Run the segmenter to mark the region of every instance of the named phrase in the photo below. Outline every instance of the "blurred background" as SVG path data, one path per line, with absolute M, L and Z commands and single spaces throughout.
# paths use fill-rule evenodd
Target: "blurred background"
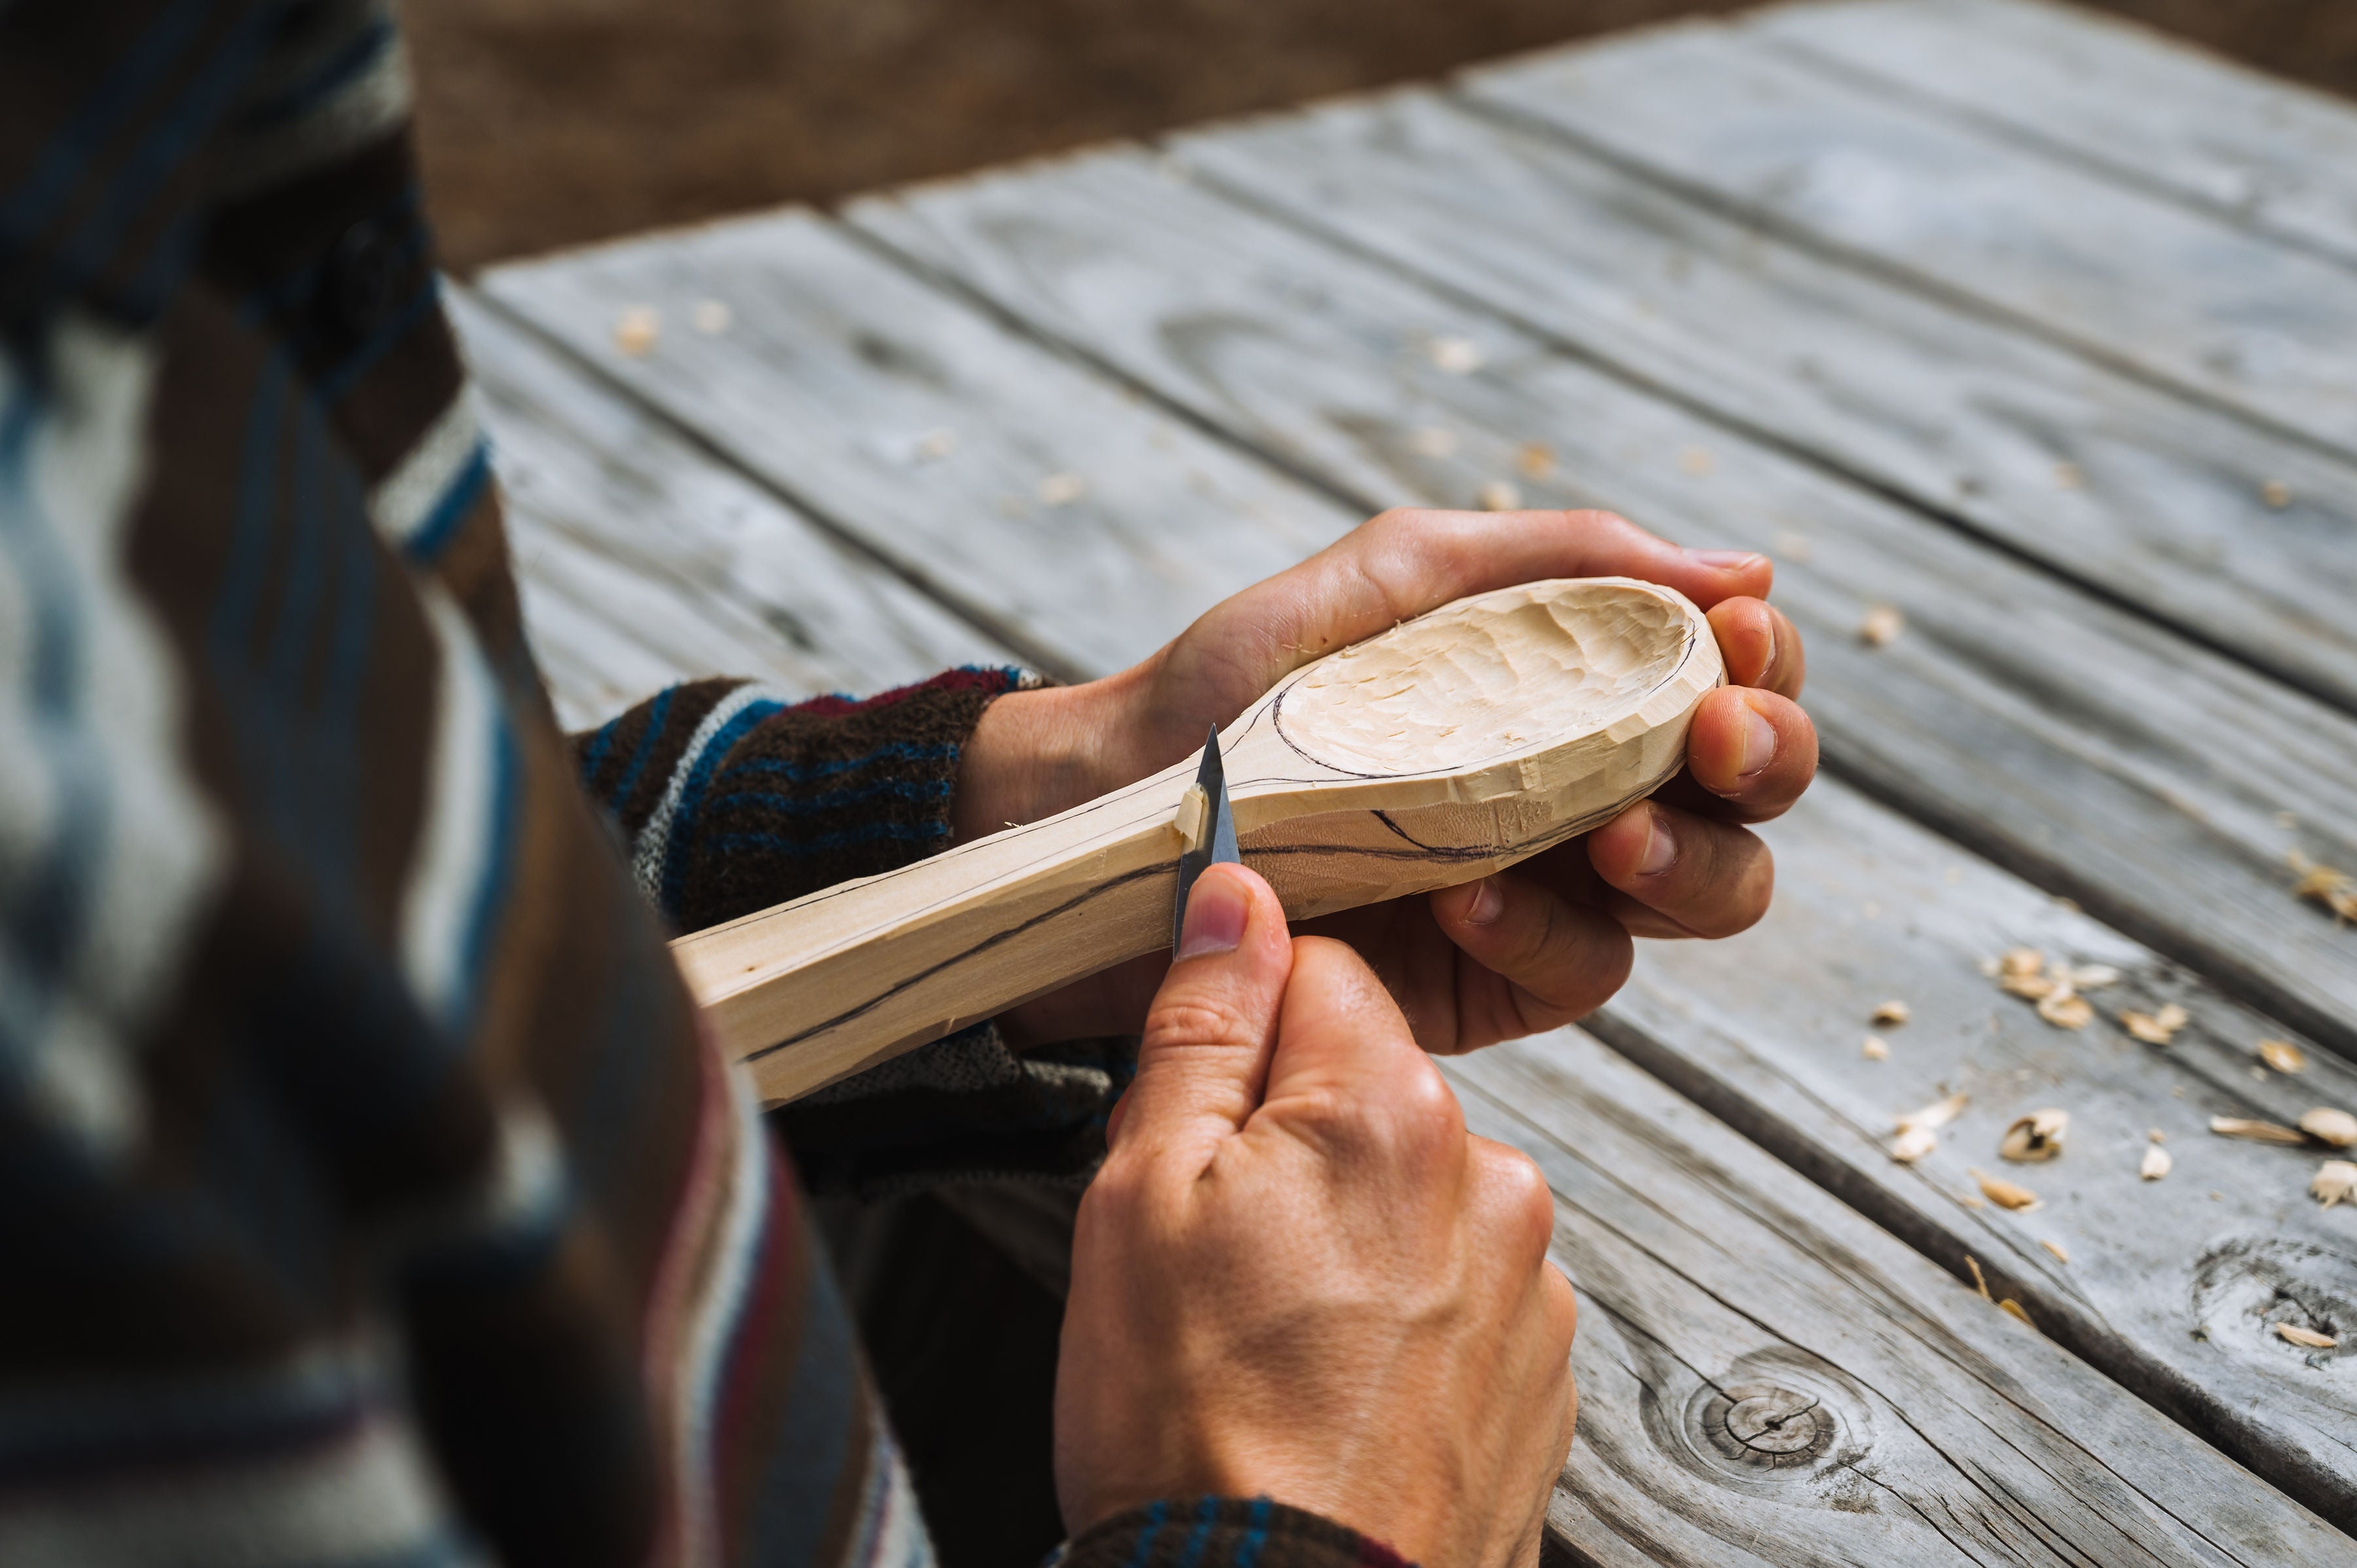
M 788 200 L 813 200 L 1439 72 L 1471 60 L 1671 17 L 1743 9 L 1737 0 L 408 0 L 404 12 L 419 81 L 422 154 L 448 266 L 462 273 L 490 261 Z M 2357 0 L 2102 0 L 2099 8 L 2147 22 L 2279 73 L 2357 94 Z

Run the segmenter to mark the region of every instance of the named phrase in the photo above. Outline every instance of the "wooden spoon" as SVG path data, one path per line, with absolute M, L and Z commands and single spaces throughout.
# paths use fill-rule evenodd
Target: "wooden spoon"
M 1222 760 L 1243 861 L 1269 880 L 1293 920 L 1473 880 L 1598 825 L 1679 770 L 1694 707 L 1723 677 L 1716 639 L 1700 611 L 1675 591 L 1620 577 L 1532 583 L 1458 601 L 1294 671 L 1222 732 Z M 678 940 L 673 954 L 726 1050 L 748 1063 L 765 1100 L 780 1103 L 1116 963 L 1168 946 L 1178 857 L 1188 845 L 1177 820 L 1199 757 L 1064 812 Z

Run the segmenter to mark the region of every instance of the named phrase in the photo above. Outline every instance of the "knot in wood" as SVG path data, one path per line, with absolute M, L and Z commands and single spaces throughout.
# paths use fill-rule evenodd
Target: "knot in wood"
M 1838 1435 L 1838 1420 L 1817 1396 L 1770 1384 L 1744 1384 L 1717 1389 L 1705 1403 L 1700 1419 L 1704 1437 L 1719 1455 L 1751 1467 L 1779 1469 L 1807 1466 L 1832 1449 Z

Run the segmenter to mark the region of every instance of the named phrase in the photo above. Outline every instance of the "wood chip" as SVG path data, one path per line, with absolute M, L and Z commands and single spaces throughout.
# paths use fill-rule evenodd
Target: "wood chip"
M 1043 504 L 1051 507 L 1059 507 L 1073 503 L 1085 495 L 1087 487 L 1084 479 L 1080 475 L 1070 473 L 1056 473 L 1044 478 L 1038 486 L 1038 497 Z
M 2125 1010 L 2118 1015 L 2122 1026 L 2134 1037 L 2147 1044 L 2165 1047 L 2190 1021 L 2190 1016 L 2182 1007 L 2170 1003 L 2153 1014 Z
M 938 428 L 923 434 L 914 446 L 913 454 L 917 461 L 929 463 L 945 460 L 956 451 L 959 438 L 954 431 L 947 428 Z
M 2083 483 L 2083 473 L 2078 465 L 2067 461 L 2055 464 L 2054 472 L 2055 480 L 2059 487 L 2067 489 L 2078 489 Z
M 637 305 L 625 307 L 618 316 L 613 329 L 613 340 L 618 350 L 629 357 L 640 358 L 651 351 L 659 340 L 661 326 L 660 313 L 651 306 Z
M 2035 1328 L 2035 1325 L 2026 1311 L 2016 1299 L 2007 1298 L 1998 1302 L 1999 1308 L 2027 1326 Z
M 1519 509 L 1523 499 L 1519 488 L 1511 481 L 1500 478 L 1483 482 L 1477 493 L 1477 499 L 1480 509 L 1489 511 L 1508 511 Z
M 1912 1165 L 1937 1148 L 1937 1134 L 1929 1127 L 1903 1127 L 1893 1139 L 1889 1147 L 1889 1155 L 1895 1162 Z
M 2283 510 L 2289 505 L 2293 498 L 2293 493 L 2287 484 L 2278 479 L 2271 479 L 2261 485 L 2260 493 L 2264 503 L 2273 510 Z
M 1889 1044 L 1879 1036 L 1870 1035 L 1864 1037 L 1861 1047 L 1861 1056 L 1867 1060 L 1886 1060 L 1889 1055 Z
M 1878 648 L 1888 646 L 1900 636 L 1904 628 L 1904 618 L 1897 608 L 1888 606 L 1878 606 L 1869 609 L 1861 621 L 1857 632 L 1858 639 L 1869 647 Z
M 2098 963 L 2072 967 L 2067 970 L 2067 977 L 2074 989 L 2082 993 L 2106 988 L 2117 984 L 2122 978 L 2121 972 L 2115 966 Z
M 2167 1149 L 2157 1144 L 2148 1144 L 2144 1152 L 2139 1166 L 2139 1176 L 2142 1180 L 2149 1182 L 2162 1179 L 2169 1176 L 2173 1166 L 2173 1158 Z
M 1889 1000 L 1877 1006 L 1870 1016 L 1870 1022 L 1878 1026 L 1893 1026 L 1906 1025 L 1911 1019 L 1911 1011 L 1908 1004 L 1901 1000 Z
M 2024 947 L 2009 950 L 1998 959 L 1998 973 L 2007 979 L 2022 978 L 2040 974 L 2044 969 L 2045 961 L 2042 953 L 2036 950 Z
M 1961 1114 L 1969 1103 L 1967 1095 L 1957 1093 L 1901 1116 L 1895 1124 L 1896 1131 L 1904 1132 L 1911 1129 L 1932 1130 L 1946 1125 Z
M 2305 1112 L 2298 1120 L 2299 1129 L 2317 1141 L 2336 1148 L 2347 1148 L 2357 1144 L 2357 1117 L 2338 1108 L 2319 1107 Z
M 2037 1011 L 2040 1018 L 2056 1027 L 2072 1030 L 2083 1029 L 2094 1018 L 2093 1005 L 2084 998 L 2067 989 L 2059 989 L 2037 1002 Z
M 718 300 L 706 298 L 696 302 L 691 309 L 691 324 L 697 332 L 709 336 L 726 333 L 733 323 L 733 312 L 726 303 Z
M 2336 1348 L 2339 1340 L 2335 1337 L 2301 1326 L 2279 1322 L 2274 1326 L 2276 1333 L 2283 1339 L 2296 1346 L 2315 1349 Z
M 2156 1144 L 2166 1144 L 2168 1136 L 2162 1129 L 2155 1128 L 2148 1131 L 2147 1135 L 2149 1142 Z
M 2343 872 L 2310 861 L 2296 851 L 2288 860 L 2298 877 L 2293 891 L 2297 898 L 2317 902 L 2330 911 L 2340 921 L 2357 921 L 2357 879 Z
M 2311 1181 L 2309 1192 L 2326 1208 L 2357 1197 L 2357 1163 L 2342 1160 L 2327 1160 L 2322 1163 Z
M 1435 337 L 1427 346 L 1427 355 L 1436 368 L 1448 374 L 1463 375 L 1479 370 L 1484 361 L 1484 357 L 1479 346 L 1469 338 L 1452 336 Z
M 1969 1172 L 1975 1179 L 1983 1195 L 1990 1201 L 2010 1211 L 2027 1211 L 2040 1207 L 2040 1201 L 2031 1190 L 2004 1179 L 1974 1169 Z
M 1715 459 L 1707 449 L 1698 446 L 1690 446 L 1682 450 L 1679 460 L 1680 468 L 1688 475 L 1701 477 L 1709 475 L 1715 469 Z
M 2250 1141 L 2290 1146 L 2304 1144 L 2308 1140 L 2297 1130 L 2260 1120 L 2213 1115 L 2210 1122 L 2210 1130 L 2216 1134 Z
M 1437 459 L 1445 459 L 1453 456 L 1458 449 L 1458 438 L 1455 431 L 1444 427 L 1434 426 L 1420 428 L 1411 433 L 1409 442 L 1411 449 L 1420 456 Z
M 1542 480 L 1551 476 L 1555 467 L 1556 460 L 1553 448 L 1543 443 L 1523 443 L 1518 449 L 1516 462 L 1518 469 L 1525 478 L 1534 480 Z
M 2069 1113 L 2058 1109 L 2045 1109 L 2018 1119 L 2009 1125 L 2001 1141 L 2000 1153 L 2005 1159 L 2017 1163 L 2041 1162 L 2052 1159 L 2061 1152 L 2069 1123 Z
M 2061 1262 L 2068 1265 L 2069 1260 L 2068 1253 L 2061 1244 L 2050 1240 L 2041 1239 L 2040 1244 Z
M 2066 988 L 2053 978 L 2036 972 L 2005 974 L 2000 980 L 2000 987 L 2008 993 L 2027 1000 L 2040 1001 Z
M 2266 1039 L 2257 1042 L 2256 1052 L 2265 1064 L 2277 1072 L 2289 1076 L 2305 1072 L 2308 1063 L 2304 1052 L 2294 1043 L 2278 1039 Z
M 1964 1261 L 1972 1275 L 1976 1289 L 1981 1297 L 1986 1300 L 1993 1299 L 1981 1266 L 1972 1254 L 1964 1254 Z

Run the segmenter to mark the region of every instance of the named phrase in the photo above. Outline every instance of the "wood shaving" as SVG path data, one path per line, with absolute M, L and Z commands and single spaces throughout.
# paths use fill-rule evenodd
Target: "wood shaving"
M 1969 1103 L 1967 1095 L 1956 1093 L 1902 1116 L 1895 1122 L 1895 1130 L 1904 1132 L 1913 1129 L 1930 1131 L 1946 1125 L 1961 1114 Z
M 1929 1127 L 1903 1127 L 1889 1145 L 1889 1155 L 1895 1162 L 1912 1165 L 1932 1152 L 1937 1147 L 1937 1134 Z
M 2124 1010 L 2119 1015 L 2120 1025 L 2135 1038 L 2150 1045 L 2166 1046 L 2190 1021 L 2190 1016 L 2180 1005 L 2171 1003 L 2152 1014 Z
M 1998 973 L 2006 979 L 2024 978 L 2040 974 L 2044 970 L 2045 961 L 2043 955 L 2037 950 L 2024 947 L 2009 950 L 1997 960 Z
M 1445 373 L 1455 375 L 1469 374 L 1480 369 L 1485 359 L 1479 346 L 1468 338 L 1450 336 L 1433 338 L 1427 345 L 1427 354 L 1434 366 Z
M 2054 473 L 2055 480 L 2059 487 L 2065 489 L 2078 489 L 2083 483 L 2083 473 L 2078 465 L 2068 462 L 2061 462 L 2055 465 Z
M 2018 1301 L 2012 1298 L 2007 1298 L 1998 1302 L 1999 1308 L 2026 1326 L 2035 1328 L 2035 1325 L 2026 1311 Z
M 2168 1176 L 2173 1166 L 2173 1158 L 2167 1149 L 2157 1144 L 2148 1144 L 2143 1154 L 2138 1173 L 2141 1179 L 2147 1182 L 2159 1180 Z
M 1522 445 L 1518 450 L 1516 462 L 1518 469 L 1525 478 L 1534 480 L 1544 480 L 1555 471 L 1556 459 L 1552 448 L 1545 444 L 1533 442 Z
M 1038 497 L 1043 504 L 1051 507 L 1060 507 L 1078 501 L 1086 492 L 1086 482 L 1078 474 L 1058 473 L 1044 478 L 1038 486 Z
M 2308 1140 L 2298 1131 L 2260 1120 L 2213 1115 L 2210 1122 L 2210 1130 L 2216 1134 L 2250 1141 L 2290 1146 L 2303 1145 Z
M 2298 1126 L 2311 1138 L 2336 1148 L 2347 1148 L 2357 1144 L 2357 1116 L 2335 1108 L 2319 1107 L 2305 1112 L 2299 1119 Z
M 2274 1326 L 2276 1333 L 2282 1338 L 2294 1345 L 2308 1348 L 2323 1349 L 2335 1348 L 2339 1343 L 2336 1337 L 2300 1326 L 2279 1322 Z
M 955 452 L 958 443 L 957 434 L 951 429 L 942 428 L 927 432 L 916 443 L 913 450 L 915 457 L 920 462 L 938 462 L 945 459 Z
M 2266 1066 L 2282 1074 L 2296 1075 L 2305 1071 L 2308 1064 L 2304 1052 L 2294 1043 L 2277 1039 L 2266 1039 L 2258 1042 L 2255 1048 L 2258 1055 Z
M 697 332 L 709 336 L 726 333 L 733 323 L 733 311 L 725 302 L 708 298 L 697 301 L 691 309 L 691 324 Z
M 1878 1026 L 1893 1026 L 1906 1025 L 1911 1019 L 1911 1011 L 1908 1004 L 1901 1000 L 1889 1000 L 1878 1005 L 1870 1016 L 1870 1022 Z
M 2260 495 L 2265 504 L 2272 510 L 2283 510 L 2289 505 L 2293 498 L 2293 493 L 2287 484 L 2278 478 L 2264 482 L 2260 489 Z
M 1890 1053 L 1888 1043 L 1878 1036 L 1870 1035 L 1864 1037 L 1861 1047 L 1861 1056 L 1867 1060 L 1886 1060 Z
M 2169 1138 L 2167 1134 L 2162 1129 L 2155 1128 L 2149 1130 L 2147 1133 L 2148 1141 L 2154 1144 L 2165 1144 Z
M 2072 1030 L 2083 1029 L 2094 1017 L 2093 1005 L 2084 998 L 2067 989 L 2059 989 L 2037 1002 L 2037 1012 L 2041 1019 L 2057 1027 Z
M 1976 1289 L 1981 1297 L 1986 1300 L 1993 1299 L 1981 1266 L 1972 1254 L 1964 1254 L 1964 1261 L 1972 1275 Z
M 1477 493 L 1477 499 L 1481 510 L 1491 511 L 1509 511 L 1520 508 L 1523 499 L 1519 488 L 1511 481 L 1500 478 L 1494 478 L 1482 483 Z
M 1411 449 L 1419 456 L 1437 459 L 1445 459 L 1454 455 L 1458 446 L 1458 437 L 1455 432 L 1444 427 L 1434 426 L 1420 428 L 1411 433 L 1409 442 Z
M 2050 1240 L 2041 1239 L 2040 1244 L 2061 1262 L 2068 1265 L 2069 1260 L 2068 1253 L 2061 1244 Z
M 2027 1211 L 2040 1207 L 2040 1201 L 2031 1190 L 2004 1179 L 1974 1169 L 1969 1172 L 1975 1179 L 1984 1197 L 2009 1211 Z
M 1976 1193 L 1961 1194 L 1958 1200 L 1966 1208 L 1977 1210 L 1986 1208 L 1986 1200 Z
M 1857 632 L 1858 639 L 1868 647 L 1878 648 L 1888 646 L 1899 637 L 1904 628 L 1904 618 L 1897 608 L 1888 606 L 1878 606 L 1869 609 L 1861 621 Z
M 2000 988 L 2008 993 L 2027 1000 L 2040 1001 L 2066 988 L 2053 978 L 2039 973 L 2005 974 L 2000 980 Z
M 1687 446 L 1680 453 L 1679 465 L 1683 471 L 1694 477 L 1708 476 L 1715 468 L 1715 459 L 1707 449 L 1698 446 Z
M 2310 1182 L 2309 1192 L 2326 1208 L 2357 1197 L 2357 1163 L 2342 1160 L 2327 1160 L 2322 1163 Z
M 2343 872 L 2310 861 L 2297 851 L 2289 858 L 2289 864 L 2298 876 L 2293 890 L 2296 898 L 2319 903 L 2341 921 L 2357 920 L 2357 879 Z
M 618 316 L 613 329 L 613 340 L 619 351 L 629 357 L 640 358 L 651 351 L 659 340 L 661 326 L 660 313 L 653 306 L 639 305 L 625 307 Z
M 2052 1159 L 2061 1152 L 2070 1119 L 2066 1112 L 2048 1108 L 2019 1118 L 2010 1124 L 2001 1140 L 2000 1152 L 2003 1158 L 2015 1163 L 2041 1162 Z

